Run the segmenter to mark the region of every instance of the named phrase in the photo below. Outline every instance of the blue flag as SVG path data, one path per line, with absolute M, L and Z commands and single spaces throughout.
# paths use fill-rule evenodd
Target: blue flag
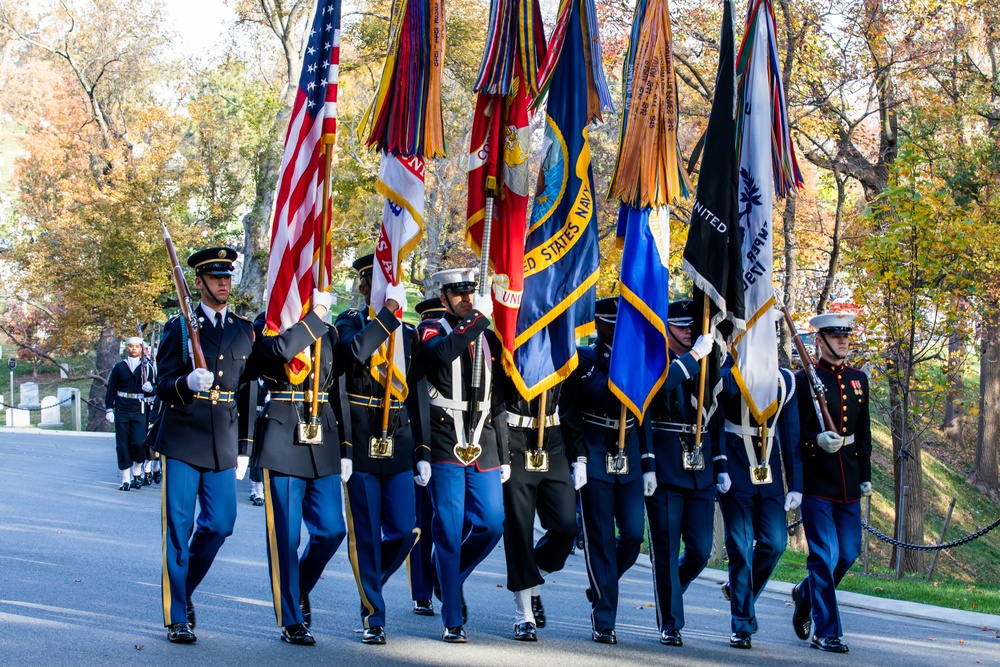
M 504 359 L 505 365 L 520 393 L 529 400 L 566 378 L 577 366 L 576 341 L 593 330 L 594 308 L 599 267 L 598 234 L 595 212 L 596 204 L 588 132 L 595 111 L 589 104 L 592 88 L 606 87 L 601 63 L 585 45 L 598 38 L 595 26 L 581 20 L 581 11 L 586 11 L 594 0 L 572 0 L 564 4 L 560 22 L 566 30 L 562 53 L 552 71 L 543 146 L 544 155 L 531 217 L 526 233 L 524 261 L 524 290 L 518 317 L 514 348 Z
M 667 327 L 670 276 L 667 266 L 669 251 L 668 207 L 638 209 L 623 204 L 619 211 L 618 237 L 624 239 L 620 279 L 620 296 L 609 373 L 610 389 L 641 422 L 650 403 L 666 378 L 669 366 Z

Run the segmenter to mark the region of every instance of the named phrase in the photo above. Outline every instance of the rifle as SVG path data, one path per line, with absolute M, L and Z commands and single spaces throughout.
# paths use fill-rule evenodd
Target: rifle
M 785 304 L 776 299 L 775 304 L 780 304 L 780 308 L 802 362 L 809 384 L 815 410 L 820 423 L 824 425 L 826 430 L 840 433 L 840 428 L 833 420 L 828 408 L 825 397 L 825 388 L 818 376 L 813 362 Z
M 192 295 L 180 265 L 172 240 L 165 222 L 162 221 L 165 243 L 172 269 L 172 276 L 181 309 L 182 315 L 187 331 L 191 345 L 195 368 L 207 369 L 207 365 L 200 341 L 200 327 L 198 321 L 191 315 L 194 308 Z

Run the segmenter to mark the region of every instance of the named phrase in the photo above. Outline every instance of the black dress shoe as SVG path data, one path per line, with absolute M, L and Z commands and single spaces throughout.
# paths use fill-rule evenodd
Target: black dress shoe
M 514 625 L 514 639 L 518 641 L 534 642 L 537 641 L 536 629 L 536 625 L 530 622 L 525 622 Z
M 130 485 L 132 489 L 141 489 L 142 485 L 140 478 L 133 478 L 131 481 Z
M 190 644 L 195 643 L 197 639 L 189 624 L 185 622 L 183 623 L 178 623 L 168 626 L 168 640 L 173 643 L 184 644 Z
M 683 645 L 682 637 L 680 631 L 675 629 L 661 631 L 660 643 L 664 645 L 679 647 Z
M 161 471 L 154 471 L 152 474 L 152 478 L 154 483 L 156 484 L 160 484 L 161 483 L 162 475 Z
M 374 627 L 364 629 L 362 637 L 362 643 L 372 645 L 382 645 L 386 644 L 386 634 L 383 627 L 379 626 L 372 626 Z
M 535 619 L 535 625 L 539 628 L 544 628 L 546 624 L 546 619 L 545 610 L 541 600 L 540 596 L 531 596 L 531 609 Z
M 575 546 L 578 550 L 583 550 L 585 545 L 584 540 L 582 533 L 576 537 Z
M 144 486 L 148 486 L 152 485 L 152 476 L 150 472 L 145 472 L 147 473 L 144 473 L 142 481 Z
M 839 653 L 848 653 L 849 649 L 847 645 L 842 642 L 838 637 L 829 637 L 819 638 L 813 635 L 812 640 L 812 646 L 823 651 Z
M 298 645 L 314 645 L 316 641 L 304 624 L 299 623 L 289 626 L 285 626 L 282 630 L 281 639 L 288 643 Z
M 123 481 L 119 487 L 120 492 L 121 491 L 126 491 L 130 490 L 131 486 L 130 482 L 128 481 Z
M 414 603 L 413 612 L 418 615 L 427 616 L 434 616 L 433 604 L 432 600 L 415 600 Z
M 195 609 L 193 603 L 189 599 L 186 606 L 186 618 L 188 623 L 193 630 L 196 626 L 196 618 Z
M 617 640 L 615 630 L 611 629 L 610 630 L 592 631 L 592 641 L 599 643 L 613 645 L 617 644 Z
M 725 600 L 730 601 L 731 597 L 730 586 L 729 582 L 726 582 L 722 585 L 721 590 L 722 594 Z
M 743 631 L 732 633 L 729 643 L 730 647 L 741 649 L 752 649 L 751 635 L 749 632 Z
M 808 597 L 803 594 L 799 585 L 794 585 L 792 591 L 793 609 L 792 622 L 794 631 L 797 637 L 803 640 L 809 639 L 811 627 L 811 606 Z
M 467 636 L 463 626 L 459 626 L 451 628 L 444 628 L 443 633 L 443 641 L 450 643 L 467 643 Z
M 311 627 L 311 608 L 308 594 L 302 593 L 299 599 L 299 604 L 303 619 L 303 624 L 307 629 Z
M 251 501 L 253 505 L 258 507 L 263 506 L 265 502 L 264 498 L 258 495 L 256 495 L 251 497 Z

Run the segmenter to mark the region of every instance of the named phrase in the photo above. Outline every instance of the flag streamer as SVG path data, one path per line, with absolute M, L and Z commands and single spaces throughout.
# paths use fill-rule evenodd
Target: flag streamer
M 483 59 L 474 92 L 491 95 L 511 95 L 515 79 L 521 79 L 531 100 L 538 95 L 538 68 L 546 50 L 543 21 L 538 0 L 490 0 L 490 19 Z M 521 76 L 516 72 L 519 66 Z

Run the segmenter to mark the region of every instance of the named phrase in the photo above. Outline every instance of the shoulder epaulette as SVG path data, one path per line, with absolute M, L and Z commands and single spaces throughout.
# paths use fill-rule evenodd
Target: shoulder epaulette
M 238 319 L 244 322 L 252 324 L 251 320 L 248 319 L 248 318 L 238 314 L 231 311 L 230 311 L 229 315 L 230 314 L 237 318 Z

